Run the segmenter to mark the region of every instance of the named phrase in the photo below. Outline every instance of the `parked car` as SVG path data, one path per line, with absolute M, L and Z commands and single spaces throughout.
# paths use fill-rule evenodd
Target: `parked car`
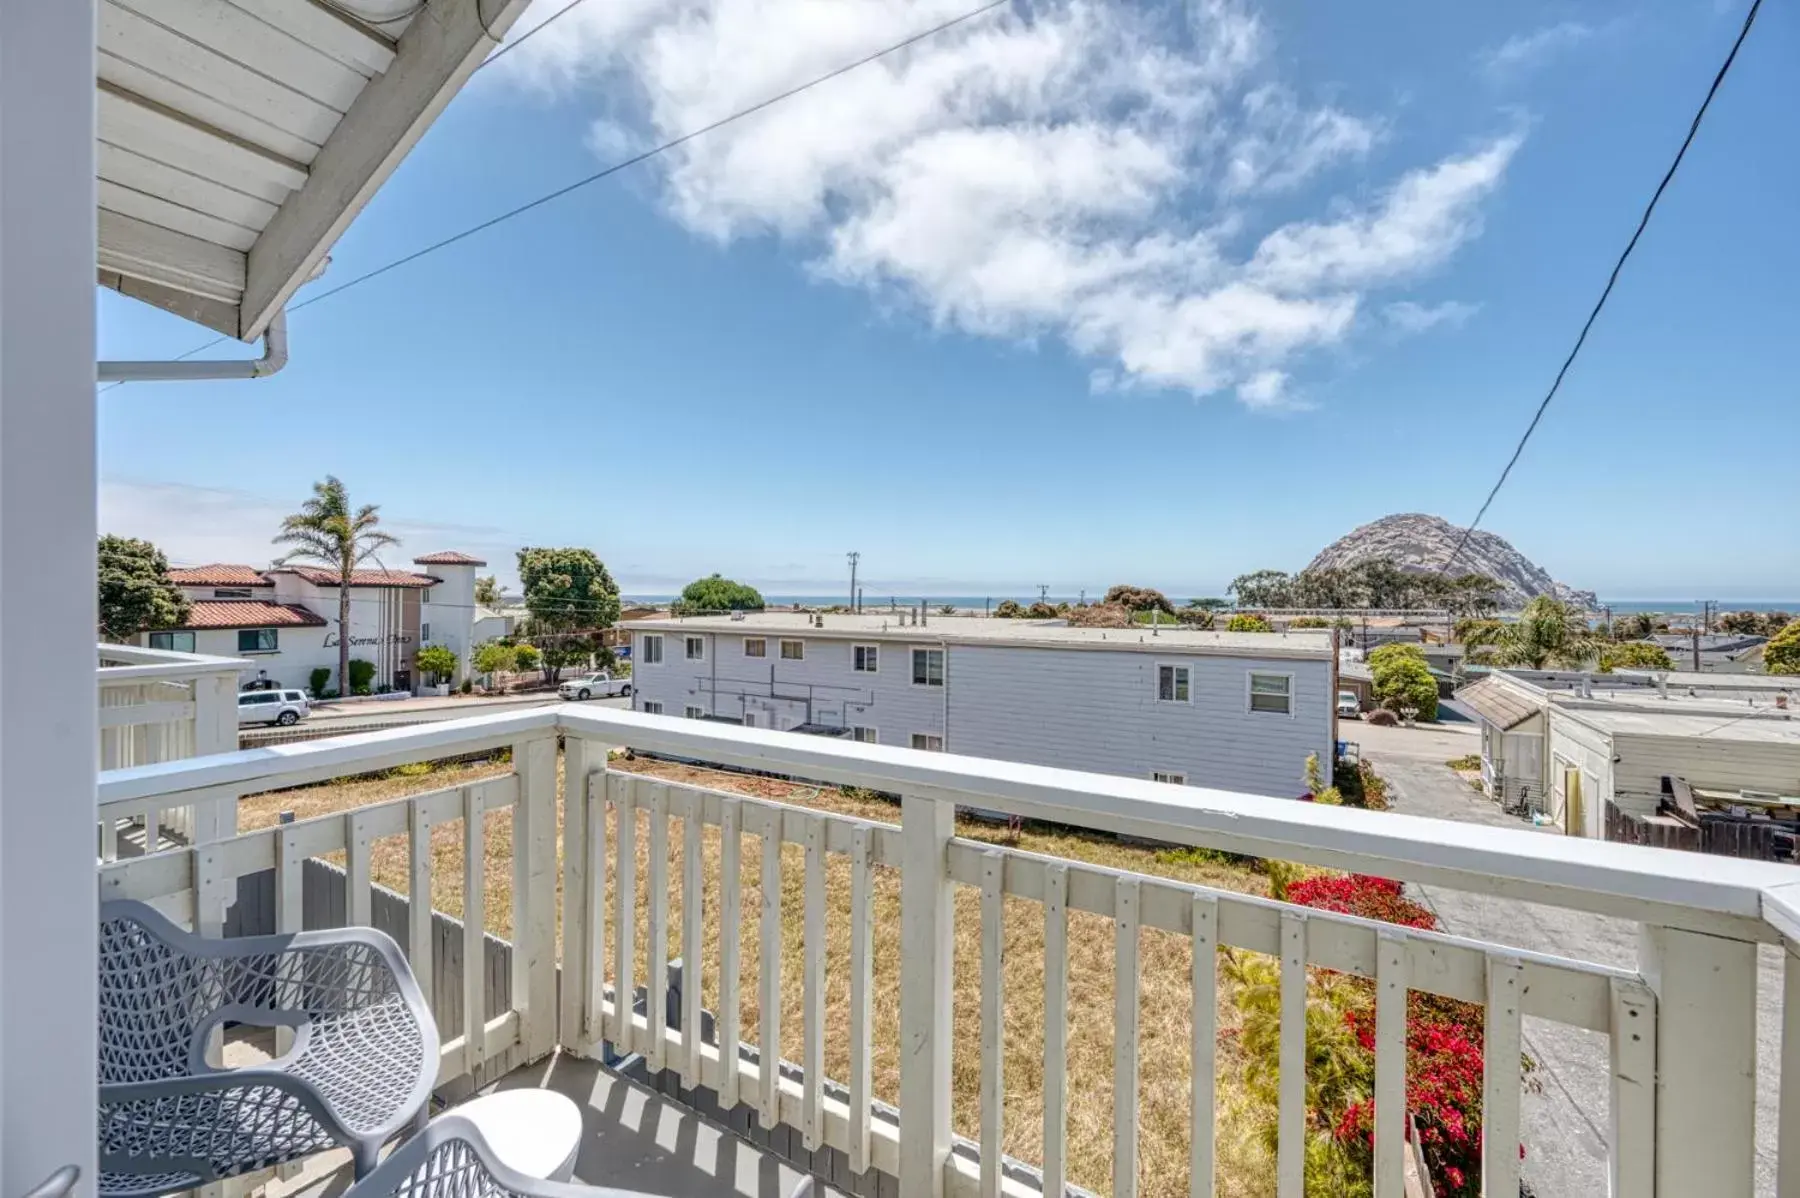
M 631 696 L 632 690 L 629 678 L 614 678 L 608 671 L 602 671 L 562 682 L 559 687 L 560 697 L 570 700 L 585 700 L 598 697 Z
M 240 692 L 238 700 L 238 724 L 275 724 L 289 727 L 310 716 L 310 705 L 305 693 L 299 690 L 258 690 Z
M 1336 709 L 1339 716 L 1351 718 L 1358 718 L 1360 714 L 1360 703 L 1355 691 L 1347 690 L 1340 690 L 1337 695 Z

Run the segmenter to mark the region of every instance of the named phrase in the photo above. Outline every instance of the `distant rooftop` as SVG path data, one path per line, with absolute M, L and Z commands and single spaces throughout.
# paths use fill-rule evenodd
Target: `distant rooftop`
M 1621 671 L 1608 675 L 1523 670 L 1497 672 L 1458 693 L 1458 698 L 1497 700 L 1510 695 L 1539 706 L 1548 701 L 1587 724 L 1606 731 L 1630 734 L 1691 737 L 1723 741 L 1800 743 L 1800 678 L 1748 675 L 1728 675 L 1674 671 L 1661 675 L 1667 691 L 1658 686 L 1658 674 L 1646 671 Z M 1472 703 L 1486 717 L 1500 723 L 1493 714 Z
M 709 632 L 731 635 L 781 635 L 823 638 L 976 644 L 1011 644 L 1055 648 L 1106 648 L 1136 651 L 1330 659 L 1331 639 L 1329 631 L 1299 631 L 1284 633 L 1241 633 L 1201 630 L 1171 623 L 1153 630 L 1148 624 L 1127 628 L 1072 627 L 1060 620 L 1021 620 L 959 616 L 929 616 L 924 625 L 901 624 L 899 613 L 823 614 L 823 627 L 813 625 L 814 615 L 801 612 L 750 612 L 739 616 L 713 615 L 633 621 L 632 631 Z

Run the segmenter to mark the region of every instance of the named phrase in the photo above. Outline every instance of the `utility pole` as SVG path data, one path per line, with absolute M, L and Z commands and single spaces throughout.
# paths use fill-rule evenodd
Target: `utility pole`
M 851 610 L 855 611 L 857 607 L 857 570 L 860 556 L 860 552 L 852 551 L 847 554 L 850 570 L 850 588 L 849 593 Z
M 1048 588 L 1047 584 L 1038 584 L 1038 588 L 1040 593 L 1040 602 L 1047 603 L 1047 596 Z
M 1694 672 L 1699 673 L 1701 669 L 1700 648 L 1700 630 L 1697 624 L 1691 627 L 1692 641 L 1692 667 Z

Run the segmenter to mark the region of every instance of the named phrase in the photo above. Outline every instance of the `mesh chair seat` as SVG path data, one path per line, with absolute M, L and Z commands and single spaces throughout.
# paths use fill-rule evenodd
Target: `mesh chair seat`
M 103 903 L 100 927 L 99 1121 L 100 1193 L 107 1198 L 149 1198 L 264 1168 L 339 1145 L 351 1149 L 359 1177 L 373 1168 L 381 1146 L 424 1111 L 438 1069 L 438 1033 L 418 986 L 393 940 L 368 928 L 213 941 L 184 932 L 143 903 Z M 293 1029 L 293 1048 L 281 1057 L 253 1068 L 217 1069 L 204 1059 L 208 1038 L 227 1021 Z

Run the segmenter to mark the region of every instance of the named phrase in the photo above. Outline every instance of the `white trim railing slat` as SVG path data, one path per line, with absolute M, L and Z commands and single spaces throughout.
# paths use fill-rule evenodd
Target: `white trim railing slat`
M 1408 958 L 1403 935 L 1385 930 L 1379 934 L 1376 997 L 1374 1112 L 1374 1198 L 1403 1198 L 1407 1118 L 1406 1103 L 1407 1023 L 1409 992 L 1407 973 Z
M 872 836 L 867 826 L 854 828 L 851 852 L 850 961 L 850 1064 L 849 1068 L 850 1142 L 848 1153 L 852 1172 L 860 1176 L 869 1168 L 873 1093 L 872 1076 L 873 919 L 871 860 Z
M 1045 944 L 1045 991 L 1043 1143 L 1043 1187 L 1048 1198 L 1064 1198 L 1067 1185 L 1067 1036 L 1068 972 L 1067 867 L 1059 861 L 1046 866 L 1044 892 Z
M 647 931 L 647 978 L 646 1005 L 650 1035 L 645 1057 L 652 1069 L 660 1071 L 666 1066 L 667 1046 L 664 1030 L 667 1026 L 668 964 L 668 848 L 669 788 L 666 783 L 650 781 L 643 784 L 648 788 L 649 833 L 648 874 L 646 887 Z
M 802 1129 L 804 1150 L 815 1151 L 823 1145 L 824 1045 L 826 1002 L 824 969 L 826 953 L 826 888 L 825 857 L 826 817 L 814 813 L 805 819 L 805 856 L 803 886 L 803 1073 L 804 1099 Z
M 1305 1137 L 1305 1072 L 1308 917 L 1297 911 L 1284 911 L 1280 916 L 1282 947 L 1280 959 L 1280 1019 L 1278 1063 L 1277 1195 L 1281 1198 L 1302 1198 L 1304 1183 Z
M 1002 1190 L 1001 1160 L 1003 1137 L 1004 1067 L 1004 886 L 1005 854 L 992 848 L 983 855 L 983 876 L 980 894 L 980 1198 L 1000 1198 Z
M 1656 1012 L 1654 995 L 1640 982 L 1612 979 L 1614 1026 L 1609 1038 L 1610 1090 L 1609 1182 L 1611 1198 L 1653 1198 L 1655 1191 L 1655 1162 Z M 1800 1014 L 1800 1003 L 1790 979 L 1785 1008 L 1790 1021 Z M 1783 1036 L 1784 1066 L 1789 1052 L 1800 1051 L 1800 1045 Z M 1781 1103 L 1783 1147 L 1787 1146 L 1785 1121 L 1792 1103 Z M 1777 1194 L 1789 1195 L 1800 1191 L 1785 1180 L 1778 1184 Z M 1791 1169 L 1790 1154 L 1781 1152 L 1782 1169 Z
M 779 1089 L 781 1046 L 781 975 L 782 953 L 781 868 L 782 843 L 781 834 L 782 812 L 765 809 L 762 836 L 760 889 L 760 993 L 759 1064 L 765 1079 L 761 1087 L 760 1118 L 765 1129 L 771 1128 L 780 1120 Z
M 1520 1072 L 1522 1045 L 1521 1009 L 1523 968 L 1517 959 L 1495 952 L 1488 957 L 1488 993 L 1485 1008 L 1484 1049 L 1482 1179 L 1485 1198 L 1519 1194 Z
M 716 1023 L 718 1043 L 722 1057 L 728 1064 L 718 1090 L 721 1105 L 729 1110 L 740 1103 L 738 1059 L 741 1039 L 741 1006 L 740 993 L 742 909 L 742 804 L 734 797 L 723 802 L 720 813 L 721 845 L 721 877 L 719 959 L 719 1010 Z
M 635 1002 L 636 907 L 637 844 L 638 834 L 636 779 L 630 775 L 608 773 L 607 789 L 612 798 L 616 815 L 614 912 L 615 928 L 614 944 L 616 957 L 614 971 L 612 1040 L 616 1053 L 627 1054 L 633 1051 L 636 1040 L 631 1011 Z
M 1197 892 L 1192 896 L 1191 937 L 1193 991 L 1190 1132 L 1190 1198 L 1214 1198 L 1216 1177 L 1215 1126 L 1216 1113 L 1218 900 L 1213 894 Z
M 693 792 L 681 792 L 683 852 L 682 1008 L 681 1012 L 683 1052 L 680 1061 L 681 1084 L 690 1088 L 699 1084 L 702 1019 L 703 967 L 701 954 L 704 908 L 704 866 L 702 824 L 698 814 L 701 803 Z
M 1136 876 L 1124 875 L 1117 880 L 1117 896 L 1114 920 L 1115 934 L 1114 1094 L 1112 1198 L 1135 1198 L 1137 1187 L 1139 1098 L 1138 1087 L 1139 961 L 1139 916 L 1140 882 Z

